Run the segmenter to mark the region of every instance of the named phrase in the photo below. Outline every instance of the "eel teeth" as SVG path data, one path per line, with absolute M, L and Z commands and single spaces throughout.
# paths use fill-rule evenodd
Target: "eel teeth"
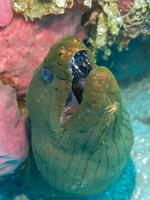
M 70 62 L 70 67 L 69 65 L 72 74 L 73 80 L 76 79 L 81 79 L 79 78 L 84 77 L 86 78 L 91 70 L 90 63 L 88 59 L 88 56 L 85 50 L 84 50 L 77 52 L 72 58 Z

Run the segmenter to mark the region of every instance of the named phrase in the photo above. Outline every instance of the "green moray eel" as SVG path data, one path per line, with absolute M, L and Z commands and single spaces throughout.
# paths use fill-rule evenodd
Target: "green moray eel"
M 65 196 L 65 194 L 84 196 L 96 194 L 108 187 L 122 172 L 125 164 L 128 160 L 133 143 L 133 132 L 130 124 L 129 117 L 121 97 L 120 90 L 116 80 L 112 73 L 105 67 L 100 67 L 96 66 L 90 57 L 90 53 L 87 47 L 80 41 L 72 36 L 67 36 L 52 46 L 47 56 L 35 72 L 29 86 L 26 99 L 26 103 L 31 121 L 32 127 L 31 139 L 33 155 L 41 177 L 46 181 L 47 187 L 55 189 L 60 195 Z

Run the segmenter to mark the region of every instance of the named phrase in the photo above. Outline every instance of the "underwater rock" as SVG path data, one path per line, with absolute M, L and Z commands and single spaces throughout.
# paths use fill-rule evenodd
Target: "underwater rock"
M 0 9 L 0 27 L 4 27 L 5 26 L 8 24 L 9 24 L 9 23 L 13 17 L 13 11 L 11 3 L 12 3 L 12 0 L 1 0 Z
M 28 85 L 30 81 L 32 75 L 37 66 L 41 63 L 44 58 L 49 50 L 49 47 L 58 40 L 64 36 L 69 35 L 79 35 L 81 40 L 85 36 L 85 32 L 82 28 L 77 30 L 77 26 L 79 25 L 81 20 L 82 10 L 79 5 L 66 14 L 62 15 L 51 15 L 46 17 L 41 20 L 36 20 L 33 22 L 30 21 L 26 22 L 24 18 L 20 15 L 15 16 L 10 24 L 6 27 L 0 30 L 0 50 L 1 48 L 0 57 L 1 62 L 0 65 L 0 74 L 5 77 L 10 78 L 15 84 L 18 89 L 18 93 L 25 93 Z
M 107 1 L 101 0 L 98 1 L 94 0 L 75 0 L 77 1 L 69 0 L 55 0 L 50 1 L 44 0 L 43 1 L 33 0 L 29 1 L 13 0 L 13 7 L 15 11 L 22 14 L 27 18 L 29 18 L 33 20 L 49 14 L 63 14 L 68 12 L 68 10 L 78 4 L 87 9 L 83 11 L 83 17 L 82 24 L 87 28 L 88 32 L 88 41 L 91 45 L 91 50 L 95 52 L 97 48 L 104 51 L 107 57 L 111 54 L 109 49 L 113 44 L 117 44 L 119 52 L 123 48 L 127 46 L 131 39 L 135 38 L 140 35 L 150 35 L 150 30 L 149 26 L 150 22 L 150 2 L 147 0 L 117 0 L 119 1 L 105 0 Z
M 13 173 L 16 169 L 26 158 L 28 154 L 28 145 L 27 134 L 25 128 L 25 121 L 24 117 L 20 114 L 16 101 L 16 92 L 11 86 L 7 85 L 4 85 L 0 80 L 0 133 L 0 177 L 7 174 Z
M 32 0 L 28 1 L 24 0 L 12 0 L 13 7 L 14 9 L 17 13 L 22 13 L 27 19 L 27 17 L 33 20 L 33 19 L 37 18 L 41 18 L 46 15 L 53 14 L 57 15 L 58 14 L 63 14 L 66 12 L 78 3 L 82 4 L 85 6 L 91 7 L 92 5 L 92 0 L 76 0 L 78 1 L 70 0 L 54 0 L 50 1 L 44 0 L 41 1 L 37 0 Z
M 111 54 L 109 48 L 114 44 L 116 44 L 119 51 L 123 48 L 127 46 L 130 41 L 131 40 L 141 35 L 150 35 L 150 2 L 146 0 L 125 0 L 113 1 L 109 0 L 105 1 L 101 0 L 103 1 L 97 1 L 97 5 L 94 0 L 93 2 L 93 7 L 92 11 L 89 11 L 89 20 L 84 24 L 86 25 L 90 25 L 90 28 L 88 41 L 89 41 L 91 45 L 91 49 L 102 49 L 108 57 Z M 96 11 L 97 13 L 95 18 L 94 14 L 94 19 L 90 19 Z M 107 54 L 108 51 L 108 56 Z

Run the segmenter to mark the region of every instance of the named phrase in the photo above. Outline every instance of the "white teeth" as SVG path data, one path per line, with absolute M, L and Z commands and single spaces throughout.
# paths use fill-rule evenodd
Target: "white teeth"
M 73 62 L 75 62 L 75 58 L 73 56 L 71 60 Z
M 89 57 L 88 56 L 84 51 L 83 54 L 85 57 Z
M 84 68 L 86 67 L 85 62 L 83 62 L 82 65 Z
M 73 71 L 71 63 L 70 66 L 69 66 L 72 74 Z
M 79 70 L 79 68 L 76 64 L 76 63 L 73 62 L 72 64 L 71 62 L 72 66 L 73 67 L 77 70 Z
M 72 74 L 72 78 L 75 79 L 80 79 L 82 77 L 87 77 L 88 75 L 91 70 L 90 63 L 88 59 L 88 54 L 87 56 L 86 51 L 82 50 L 84 51 L 80 51 L 75 54 L 72 58 L 70 62 L 70 69 Z

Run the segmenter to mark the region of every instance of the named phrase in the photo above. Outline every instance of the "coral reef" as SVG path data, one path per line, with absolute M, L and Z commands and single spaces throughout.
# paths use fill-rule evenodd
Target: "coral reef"
M 127 46 L 131 39 L 135 38 L 141 34 L 150 35 L 150 2 L 146 0 L 127 0 L 121 1 L 123 0 L 115 1 L 109 0 L 107 1 L 96 1 L 98 2 L 98 6 L 93 10 L 90 16 L 91 19 L 89 20 L 88 25 L 90 24 L 90 30 L 89 34 L 90 34 L 88 41 L 91 43 L 93 48 L 95 49 L 99 49 L 103 50 L 106 57 L 110 55 L 111 53 L 110 49 L 109 49 L 113 44 L 117 44 L 119 52 L 120 51 L 121 51 L 123 47 Z M 93 17 L 93 12 L 94 12 L 96 16 L 94 20 L 93 21 L 92 15 Z
M 16 92 L 11 86 L 7 85 L 4 85 L 0 80 L 0 114 L 1 112 L 0 119 L 0 176 L 7 175 L 5 174 L 13 173 L 16 169 L 26 158 L 28 154 L 28 144 L 27 135 L 25 127 L 25 120 L 23 116 L 21 114 L 16 103 Z
M 77 27 L 80 23 L 82 14 L 82 7 L 78 6 L 74 8 L 68 13 L 63 15 L 53 16 L 55 15 L 45 17 L 42 21 L 38 20 L 31 22 L 26 22 L 22 16 L 15 16 L 10 24 L 6 28 L 0 29 L 0 50 L 1 48 L 0 57 L 1 62 L 0 65 L 0 75 L 6 78 L 6 77 L 10 79 L 14 82 L 16 88 L 19 94 L 22 93 L 26 93 L 26 90 L 29 83 L 32 75 L 34 71 L 46 55 L 51 45 L 61 38 L 66 35 L 79 35 L 82 40 L 85 34 L 81 27 L 78 33 Z
M 92 0 L 83 0 L 85 1 L 77 0 L 78 1 L 70 0 L 54 0 L 50 1 L 46 0 L 38 1 L 40 0 L 32 0 L 28 1 L 24 0 L 12 0 L 14 10 L 19 13 L 22 13 L 26 18 L 28 17 L 33 20 L 33 19 L 38 18 L 40 18 L 46 15 L 51 14 L 63 14 L 67 11 L 66 10 L 70 9 L 78 3 L 83 3 L 83 5 L 90 7 L 92 6 Z
M 43 15 L 52 14 L 61 14 L 67 12 L 67 10 L 71 8 L 77 4 L 81 4 L 87 8 L 83 15 L 86 15 L 86 20 L 84 22 L 85 27 L 89 26 L 89 36 L 88 41 L 91 45 L 91 50 L 95 52 L 96 49 L 100 49 L 103 50 L 106 58 L 112 53 L 109 48 L 114 43 L 118 45 L 118 50 L 121 51 L 123 47 L 126 47 L 130 40 L 142 34 L 150 35 L 150 30 L 149 26 L 150 22 L 150 1 L 148 0 L 87 0 L 79 0 L 75 1 L 71 0 L 65 1 L 67 0 L 59 1 L 60 0 L 54 1 L 47 1 L 45 0 L 41 2 L 37 0 L 27 1 L 13 0 L 13 6 L 15 11 L 23 14 L 27 17 L 33 19 L 39 17 L 40 19 Z

